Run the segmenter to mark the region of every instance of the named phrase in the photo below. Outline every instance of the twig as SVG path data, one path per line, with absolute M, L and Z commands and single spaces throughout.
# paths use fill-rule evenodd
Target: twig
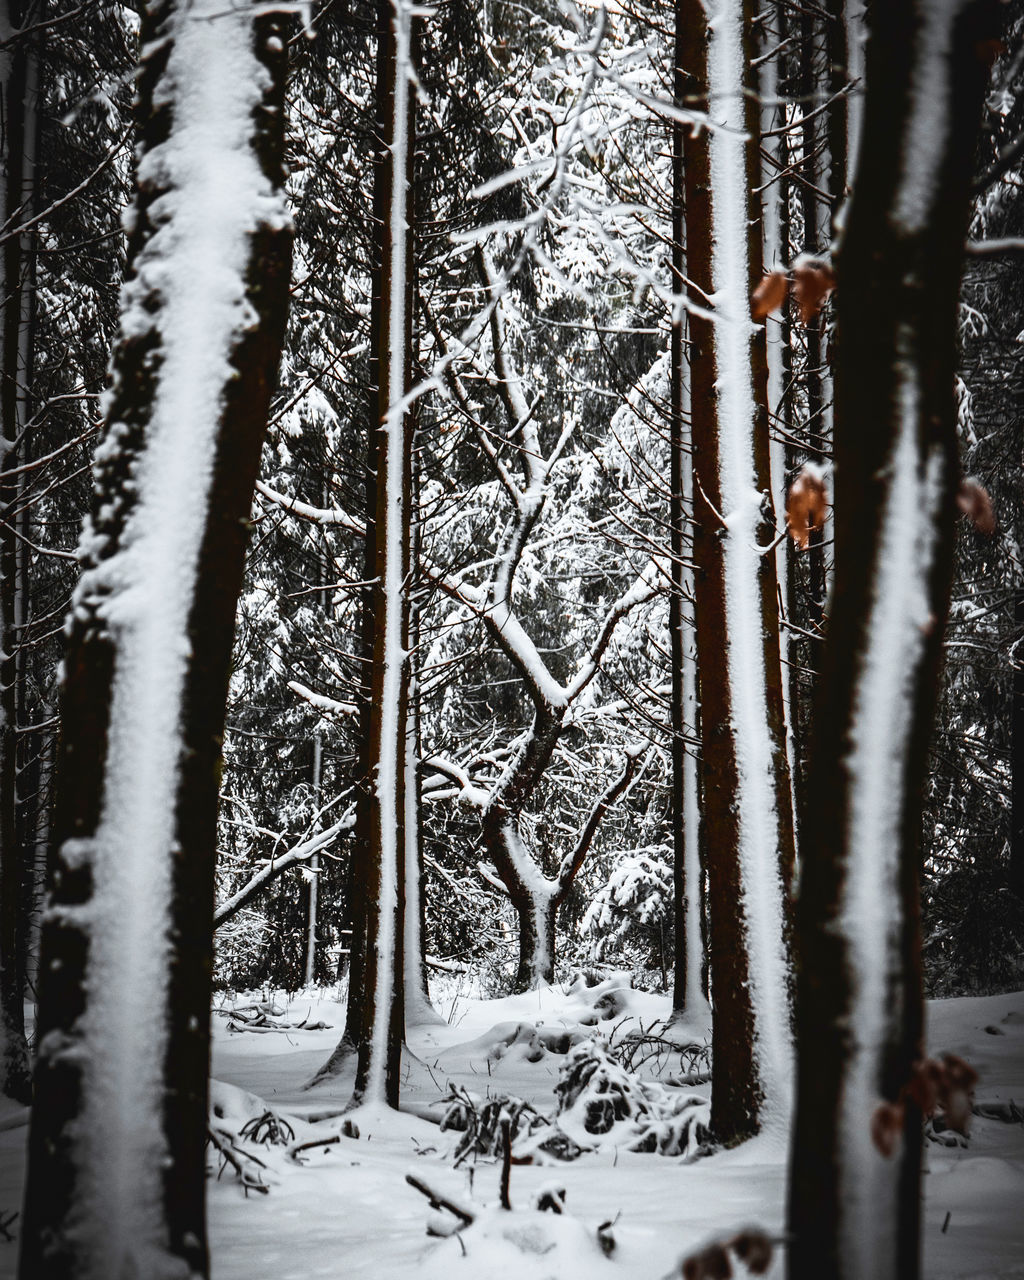
M 406 1178 L 407 1183 L 427 1198 L 432 1208 L 439 1209 L 445 1209 L 458 1218 L 463 1224 L 468 1225 L 472 1224 L 475 1216 L 467 1209 L 435 1191 L 415 1175 L 407 1173 Z
M 511 1160 L 511 1121 L 507 1118 L 501 1118 L 501 1129 L 503 1142 L 502 1151 L 502 1163 L 500 1187 L 500 1199 L 501 1207 L 506 1210 L 511 1210 L 509 1190 Z

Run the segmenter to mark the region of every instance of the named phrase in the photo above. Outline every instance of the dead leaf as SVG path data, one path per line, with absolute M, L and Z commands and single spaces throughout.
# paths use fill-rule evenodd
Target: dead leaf
M 884 1157 L 889 1158 L 895 1153 L 903 1130 L 904 1108 L 902 1103 L 882 1102 L 876 1108 L 871 1119 L 871 1137 L 876 1148 Z
M 786 273 L 775 271 L 764 276 L 755 289 L 751 297 L 751 315 L 753 320 L 760 321 L 765 319 L 783 304 L 788 286 L 788 279 Z
M 912 1068 L 911 1080 L 905 1091 L 908 1098 L 915 1103 L 926 1118 L 934 1113 L 941 1091 L 944 1073 L 941 1064 L 933 1059 L 929 1058 L 917 1061 Z
M 990 38 L 977 41 L 974 47 L 976 59 L 987 69 L 991 69 L 998 57 L 1006 52 L 1006 46 L 1004 42 L 996 38 Z
M 731 1264 L 725 1248 L 720 1244 L 715 1243 L 708 1246 L 700 1252 L 685 1259 L 682 1264 L 682 1272 L 683 1280 L 731 1280 L 733 1273 Z
M 826 514 L 827 499 L 823 478 L 817 467 L 805 465 L 791 483 L 787 497 L 786 516 L 789 533 L 800 549 L 808 549 L 810 533 L 823 528 Z
M 965 477 L 960 484 L 957 495 L 957 503 L 961 511 L 971 520 L 978 532 L 987 537 L 993 536 L 997 523 L 991 499 L 986 489 L 977 481 L 971 477 Z
M 942 1074 L 939 1101 L 943 1107 L 947 1126 L 966 1137 L 968 1133 L 972 1111 L 973 1095 L 978 1076 L 974 1068 L 964 1060 L 955 1055 L 945 1055 L 942 1061 Z
M 753 1228 L 741 1232 L 730 1242 L 730 1246 L 752 1275 L 762 1275 L 767 1272 L 771 1264 L 773 1253 L 773 1245 L 771 1240 L 763 1231 Z
M 794 298 L 799 310 L 801 323 L 806 325 L 818 315 L 826 298 L 835 286 L 835 277 L 831 267 L 826 263 L 815 260 L 797 262 L 793 269 L 794 289 Z

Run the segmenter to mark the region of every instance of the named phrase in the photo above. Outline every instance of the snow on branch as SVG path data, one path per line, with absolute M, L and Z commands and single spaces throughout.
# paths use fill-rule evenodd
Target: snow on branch
M 355 821 L 355 805 L 348 808 L 342 817 L 325 830 L 307 838 L 280 856 L 269 861 L 241 888 L 215 909 L 214 924 L 217 929 L 230 919 L 264 888 L 286 870 L 299 863 L 306 862 L 329 846 L 341 834 L 352 829 Z
M 281 494 L 261 481 L 257 481 L 256 488 L 261 496 L 270 502 L 279 506 L 289 513 L 307 521 L 324 526 L 335 526 L 343 528 L 359 536 L 365 536 L 365 524 L 339 507 L 319 508 Z
M 331 716 L 352 716 L 358 714 L 358 708 L 355 703 L 339 701 L 316 693 L 297 681 L 288 681 L 287 687 L 301 698 L 317 709 Z

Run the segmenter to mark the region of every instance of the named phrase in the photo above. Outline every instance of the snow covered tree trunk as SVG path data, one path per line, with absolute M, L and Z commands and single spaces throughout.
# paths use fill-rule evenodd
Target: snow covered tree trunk
M 697 731 L 696 655 L 692 611 L 693 587 L 691 513 L 693 490 L 693 468 L 688 426 L 689 410 L 684 337 L 685 315 L 682 296 L 685 286 L 685 166 L 686 127 L 677 119 L 672 127 L 672 254 L 673 288 L 680 295 L 676 313 L 672 316 L 670 391 L 671 432 L 670 519 L 672 543 L 672 587 L 669 616 L 671 664 L 672 794 L 674 873 L 673 877 L 675 934 L 674 949 L 673 1010 L 678 1013 L 693 1012 L 705 1003 L 703 980 L 703 876 L 699 848 L 700 823 L 697 764 L 692 745 L 687 742 Z M 681 107 L 687 91 L 685 57 L 688 14 L 684 0 L 675 0 L 674 97 Z
M 543 874 L 526 849 L 518 829 L 517 818 L 523 804 L 514 787 L 497 801 L 492 801 L 482 820 L 484 845 L 505 886 L 518 918 L 520 948 L 518 965 L 513 987 L 517 993 L 554 981 L 556 915 L 555 886 Z M 534 757 L 533 777 L 539 777 L 549 762 L 558 738 L 558 725 L 547 726 L 547 731 L 535 724 L 525 755 Z
M 784 175 L 787 166 L 785 136 L 777 131 L 785 124 L 786 109 L 779 91 L 781 50 L 777 49 L 774 57 L 762 57 L 758 79 L 765 154 L 769 174 L 778 174 L 777 180 L 763 193 L 763 265 L 767 272 L 784 272 L 788 269 L 789 247 L 789 184 Z M 769 435 L 769 486 L 774 510 L 785 511 L 787 486 L 786 445 L 787 426 L 785 405 L 792 402 L 792 388 L 786 395 L 791 372 L 791 328 L 784 304 L 782 316 L 770 315 L 765 324 L 767 375 L 767 401 L 775 431 Z M 794 861 L 798 853 L 797 752 L 790 671 L 796 656 L 790 633 L 779 624 L 780 691 L 785 737 L 790 809 L 792 814 Z M 793 587 L 790 569 L 790 539 L 786 538 L 775 549 L 775 569 L 779 602 L 789 602 Z M 778 24 L 777 37 L 786 40 L 786 23 L 781 4 L 772 5 Z
M 788 963 L 784 944 L 786 879 L 793 854 L 782 713 L 772 529 L 762 509 L 769 483 L 764 334 L 749 321 L 749 296 L 760 273 L 760 210 L 748 209 L 749 192 L 757 185 L 758 106 L 754 94 L 744 97 L 745 27 L 749 29 L 751 8 L 727 0 L 711 9 L 711 48 L 707 54 L 703 5 L 690 6 L 685 60 L 699 95 L 707 95 L 716 124 L 708 146 L 701 137 L 691 139 L 686 158 L 688 274 L 696 307 L 715 297 L 714 321 L 691 314 L 692 423 L 696 497 L 695 562 L 704 793 L 704 830 L 710 894 L 713 1025 L 712 1125 L 722 1141 L 738 1141 L 770 1123 L 781 1132 L 789 1109 Z
M 405 890 L 404 925 L 404 998 L 406 1027 L 445 1021 L 431 1006 L 427 978 L 424 939 L 425 905 L 423 890 L 423 861 L 419 772 L 420 758 L 418 652 L 420 640 L 419 627 L 419 603 L 416 594 L 410 589 L 410 660 L 405 767 L 405 801 L 404 862 Z M 414 576 L 419 559 L 418 529 L 414 521 L 410 533 L 410 567 Z
M 365 791 L 360 811 L 357 918 L 353 920 L 353 964 L 345 1038 L 316 1078 L 333 1075 L 353 1047 L 358 1052 L 354 1100 L 357 1104 L 397 1106 L 403 1023 L 403 969 L 409 673 L 408 669 L 412 415 L 407 400 L 412 375 L 413 271 L 410 182 L 414 155 L 414 91 L 413 12 L 408 0 L 381 0 L 377 8 L 377 134 L 382 144 L 376 156 L 374 202 L 380 243 L 371 317 L 371 340 L 376 378 L 376 415 L 371 447 L 373 526 L 370 536 L 374 562 L 365 640 L 372 640 Z
M 11 234 L 0 250 L 0 447 L 0 1092 L 23 1103 L 30 1100 L 30 1068 L 23 1013 L 27 935 L 22 888 L 31 871 L 27 846 L 19 837 L 18 734 L 19 635 L 22 545 L 18 538 L 21 476 L 1 474 L 24 462 L 26 368 L 26 339 L 31 295 L 26 276 L 25 235 Z M 26 16 L 23 5 L 3 0 L 0 16 L 0 40 L 13 42 L 0 53 L 0 109 L 2 113 L 3 173 L 0 182 L 0 225 L 31 217 L 32 156 L 31 129 L 34 54 L 26 39 L 15 37 Z
M 140 153 L 121 326 L 105 408 L 106 434 L 97 451 L 93 505 L 80 547 L 84 572 L 74 600 L 66 654 L 51 897 L 44 923 L 39 997 L 39 1050 L 20 1265 L 21 1280 L 102 1280 L 134 1274 L 160 1280 L 208 1273 L 204 1200 L 214 868 L 221 743 L 234 622 L 254 481 L 284 331 L 290 264 L 290 228 L 281 188 L 287 21 L 265 10 L 226 9 L 216 0 L 195 0 L 186 8 L 159 0 L 145 13 L 138 91 Z
M 318 876 L 320 863 L 318 855 L 313 855 L 309 862 L 310 876 L 308 887 L 307 929 L 304 980 L 307 987 L 312 986 L 316 981 L 317 936 L 319 891 Z M 318 731 L 314 736 L 312 744 L 311 787 L 314 808 L 319 809 L 321 804 L 322 788 L 322 734 Z
M 1000 5 L 984 0 L 892 0 L 873 9 L 861 158 L 838 261 L 835 470 L 837 573 L 815 722 L 799 909 L 798 1098 L 791 1159 L 789 1274 L 796 1280 L 825 1276 L 862 1280 L 913 1280 L 919 1273 L 921 1113 L 905 1093 L 923 1046 L 918 893 L 921 797 L 950 589 L 958 464 L 953 379 L 960 266 L 967 225 L 970 178 L 989 63 L 999 40 Z M 896 1150 L 886 1157 L 873 1140 L 888 1129 Z

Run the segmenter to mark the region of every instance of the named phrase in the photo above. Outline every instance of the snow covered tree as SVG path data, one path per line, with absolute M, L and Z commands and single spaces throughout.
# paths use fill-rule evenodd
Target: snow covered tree
M 415 148 L 415 78 L 413 12 L 408 0 L 381 0 L 377 7 L 377 150 L 374 160 L 374 212 L 377 237 L 371 309 L 371 370 L 372 422 L 366 471 L 367 513 L 365 528 L 366 583 L 363 607 L 363 656 L 370 670 L 362 708 L 365 768 L 357 820 L 353 875 L 356 909 L 353 919 L 353 959 L 345 1036 L 317 1079 L 336 1072 L 353 1046 L 358 1054 L 354 1097 L 359 1103 L 398 1106 L 400 1049 L 403 1037 L 403 962 L 409 726 L 409 645 L 413 418 L 409 401 L 413 371 L 412 347 L 414 282 L 411 181 Z
M 719 1137 L 730 1142 L 755 1133 L 771 1114 L 780 1127 L 788 1110 L 789 1062 L 788 968 L 785 943 L 786 891 L 792 856 L 792 822 L 783 730 L 773 542 L 776 532 L 768 491 L 767 374 L 764 332 L 750 323 L 748 299 L 761 273 L 760 209 L 756 202 L 759 119 L 755 97 L 745 88 L 751 6 L 719 3 L 709 18 L 700 2 L 688 6 L 682 61 L 690 98 L 711 106 L 712 132 L 685 140 L 686 226 L 695 507 L 694 554 L 702 748 L 703 826 L 709 882 L 713 1026 L 712 1122 Z M 715 310 L 709 317 L 707 301 L 714 294 Z
M 207 1274 L 204 1190 L 215 830 L 226 691 L 253 484 L 286 318 L 291 232 L 281 193 L 287 20 L 264 9 L 226 11 L 212 0 L 182 8 L 171 0 L 156 0 L 145 13 L 137 90 L 140 150 L 121 323 L 105 410 L 106 434 L 97 455 L 93 506 L 81 543 L 82 575 L 70 621 L 65 664 L 52 892 L 44 925 L 38 1028 L 39 1046 L 20 1274 L 33 1279 Z
M 960 0 L 939 6 L 919 0 L 893 0 L 872 10 L 860 165 L 838 262 L 835 432 L 837 568 L 812 749 L 798 916 L 798 1098 L 791 1154 L 789 1275 L 803 1280 L 824 1275 L 861 1280 L 912 1280 L 920 1271 L 921 1092 L 914 1085 L 924 1046 L 919 923 L 920 805 L 949 597 L 959 472 L 954 391 L 957 303 L 974 156 L 989 67 L 1000 46 L 1001 5 L 990 0 Z

